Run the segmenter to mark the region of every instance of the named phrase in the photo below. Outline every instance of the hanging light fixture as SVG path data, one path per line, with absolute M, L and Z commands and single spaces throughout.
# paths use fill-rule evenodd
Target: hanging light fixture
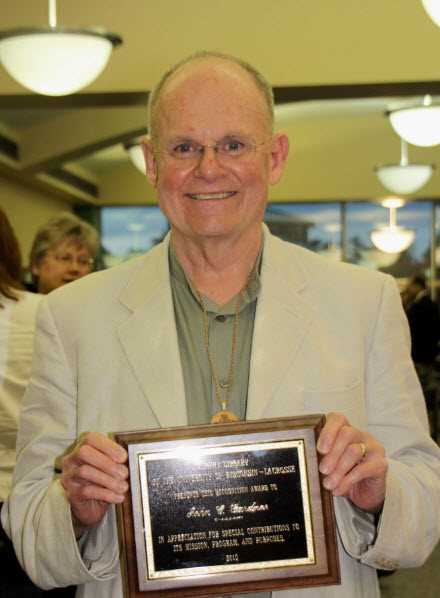
M 371 234 L 371 239 L 373 243 L 377 248 L 386 253 L 400 253 L 408 248 L 414 240 L 415 235 L 414 231 L 398 226 L 396 222 L 396 210 L 404 205 L 404 201 L 399 198 L 389 198 L 381 202 L 383 206 L 389 209 L 389 225 L 380 225 L 373 230 Z
M 0 32 L 0 61 L 11 76 L 23 86 L 37 93 L 52 96 L 59 96 L 71 94 L 88 85 L 97 78 L 104 69 L 114 48 L 122 43 L 122 38 L 118 35 L 94 28 L 84 29 L 57 27 L 56 0 L 49 0 L 49 27 L 24 27 Z
M 407 142 L 417 146 L 421 146 L 426 147 L 436 145 L 440 143 L 440 105 L 436 105 L 432 103 L 432 99 L 430 95 L 425 95 L 422 105 L 420 105 L 392 110 L 387 112 L 391 124 L 396 133 Z
M 401 138 L 401 155 L 400 164 L 383 165 L 375 167 L 375 172 L 383 186 L 393 193 L 402 194 L 407 194 L 414 193 L 426 184 L 430 178 L 434 169 L 434 165 L 430 164 L 410 164 L 408 161 L 408 150 L 406 141 Z
M 145 159 L 142 147 L 140 141 L 134 141 L 123 144 L 126 149 L 132 163 L 142 174 L 146 175 L 146 168 Z
M 430 18 L 433 20 L 436 25 L 440 26 L 440 3 L 436 0 L 422 0 L 423 5 Z

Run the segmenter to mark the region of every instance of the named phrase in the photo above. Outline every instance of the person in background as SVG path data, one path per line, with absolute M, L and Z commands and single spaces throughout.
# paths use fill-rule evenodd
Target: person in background
M 91 225 L 69 212 L 63 212 L 50 220 L 38 230 L 34 239 L 30 253 L 29 266 L 32 277 L 32 286 L 28 288 L 42 294 L 46 294 L 57 288 L 84 276 L 92 271 L 94 263 L 99 247 L 99 240 L 98 233 Z
M 5 502 L 11 487 L 11 481 L 16 459 L 16 439 L 21 402 L 30 377 L 33 352 L 33 343 L 37 308 L 42 296 L 25 291 L 21 283 L 22 271 L 21 253 L 18 242 L 6 214 L 0 208 L 0 503 Z M 17 561 L 12 544 L 0 525 L 0 557 L 3 573 L 0 577 L 0 597 L 5 598 L 32 598 L 48 595 L 33 585 Z M 49 592 L 49 596 L 73 596 L 73 589 L 60 592 L 56 590 Z
M 440 330 L 440 315 L 438 305 L 431 299 L 425 276 L 418 273 L 411 278 L 402 293 L 402 301 L 408 320 L 411 337 L 411 354 L 424 394 L 429 411 L 433 411 L 432 417 L 437 417 L 436 398 L 436 358 L 439 352 Z M 433 431 L 436 435 L 437 422 L 432 420 Z
M 217 53 L 201 53 L 188 58 L 166 73 L 149 98 L 150 139 L 145 145 L 147 175 L 157 191 L 159 205 L 171 224 L 171 233 L 151 251 L 120 266 L 90 275 L 43 298 L 39 312 L 34 371 L 25 399 L 18 440 L 20 451 L 11 493 L 1 517 L 14 542 L 18 557 L 38 584 L 48 588 L 77 583 L 80 598 L 120 598 L 124 595 L 114 506 L 122 502 L 129 488 L 126 450 L 107 436 L 112 432 L 236 420 L 250 420 L 316 413 L 329 414 L 317 442 L 323 486 L 332 493 L 335 507 L 342 581 L 337 587 L 274 591 L 271 598 L 378 598 L 377 570 L 421 565 L 440 538 L 440 448 L 431 440 L 421 389 L 410 358 L 409 333 L 395 280 L 390 276 L 330 260 L 272 236 L 262 223 L 270 187 L 279 181 L 288 158 L 288 136 L 274 130 L 273 95 L 269 85 L 251 64 Z M 53 478 L 53 466 L 63 453 L 61 477 Z

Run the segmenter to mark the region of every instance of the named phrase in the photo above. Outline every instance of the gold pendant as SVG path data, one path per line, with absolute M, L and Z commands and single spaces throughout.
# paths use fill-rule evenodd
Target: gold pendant
M 233 412 L 228 410 L 222 409 L 222 410 L 216 413 L 212 416 L 211 422 L 212 424 L 223 423 L 227 423 L 237 421 L 239 421 L 239 419 Z

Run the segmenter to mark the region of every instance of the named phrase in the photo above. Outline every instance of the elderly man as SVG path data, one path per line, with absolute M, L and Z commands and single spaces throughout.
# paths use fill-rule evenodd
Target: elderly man
M 410 359 L 408 332 L 394 280 L 384 275 L 334 263 L 272 237 L 262 225 L 269 186 L 280 180 L 289 150 L 286 135 L 274 132 L 270 87 L 252 67 L 227 56 L 210 53 L 191 57 L 167 73 L 150 98 L 150 139 L 145 148 L 148 178 L 157 189 L 159 204 L 171 223 L 171 235 L 147 255 L 47 296 L 40 310 L 34 374 L 23 409 L 15 483 L 4 519 L 8 523 L 21 563 L 42 587 L 81 583 L 79 597 L 122 597 L 114 505 L 121 502 L 128 488 L 125 451 L 105 436 L 111 431 L 195 424 L 217 419 L 253 419 L 332 411 L 318 441 L 324 484 L 335 496 L 342 584 L 334 587 L 273 592 L 274 598 L 311 596 L 372 597 L 379 595 L 375 568 L 418 566 L 426 559 L 439 537 L 440 468 L 439 449 L 429 438 L 421 391 Z M 52 478 L 55 459 L 77 441 L 64 458 L 61 479 Z

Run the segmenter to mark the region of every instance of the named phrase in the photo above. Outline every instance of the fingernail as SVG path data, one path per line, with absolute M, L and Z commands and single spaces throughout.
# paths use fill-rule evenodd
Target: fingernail
M 323 482 L 324 487 L 328 490 L 332 490 L 334 487 L 335 486 L 333 480 L 332 482 L 331 478 L 325 478 Z
M 319 467 L 319 471 L 324 474 L 327 474 L 329 470 L 329 466 L 327 464 L 323 463 L 321 463 Z
M 318 452 L 324 454 L 328 452 L 328 444 L 326 440 L 323 440 L 319 439 L 317 444 L 317 448 Z
M 123 449 L 122 449 L 119 454 L 119 461 L 121 462 L 125 462 L 127 460 L 128 456 L 127 452 Z

